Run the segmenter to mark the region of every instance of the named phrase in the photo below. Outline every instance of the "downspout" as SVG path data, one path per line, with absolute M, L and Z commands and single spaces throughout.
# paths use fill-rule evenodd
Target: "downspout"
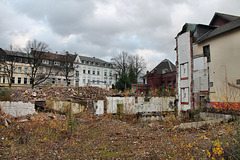
M 179 37 L 175 37 L 176 43 L 176 49 L 175 47 L 176 55 L 176 62 L 175 63 L 177 72 L 176 77 L 176 97 L 175 95 L 176 101 L 175 99 L 176 103 L 175 109 L 176 107 L 175 114 L 176 118 L 179 114 L 178 111 L 179 113 L 179 107 L 178 109 L 179 105 L 179 101 L 180 102 L 179 98 L 179 94 L 180 94 L 178 89 L 179 85 L 178 82 L 179 84 L 178 77 L 180 75 L 177 75 L 181 72 L 179 72 L 178 59 L 178 39 L 177 38 Z
M 191 111 L 194 111 L 195 109 L 194 104 L 194 100 L 193 85 L 193 39 L 192 34 L 194 33 L 190 32 L 190 69 L 191 73 L 190 77 L 191 75 L 190 84 L 190 105 Z

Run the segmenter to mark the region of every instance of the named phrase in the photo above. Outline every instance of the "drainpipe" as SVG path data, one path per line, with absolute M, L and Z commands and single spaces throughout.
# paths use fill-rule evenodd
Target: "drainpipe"
M 192 32 L 190 32 L 190 63 L 191 73 L 190 77 L 191 75 L 190 86 L 190 105 L 191 111 L 194 111 L 195 109 L 194 104 L 194 100 L 193 85 L 193 41 Z
M 176 77 L 176 95 L 175 96 L 176 100 L 179 99 L 179 93 L 180 94 L 178 89 L 179 85 L 178 83 L 179 83 L 178 77 L 180 76 L 177 74 L 181 73 L 179 72 L 178 59 L 178 39 L 177 38 L 179 37 L 175 37 L 176 42 L 176 46 L 175 50 L 176 52 L 176 62 L 175 63 L 177 72 Z M 179 113 L 179 108 L 177 107 L 180 107 L 179 103 L 176 103 L 176 107 L 175 105 L 176 109 L 176 111 L 175 115 L 178 116 L 179 115 L 178 111 Z M 177 101 L 181 102 L 179 100 Z

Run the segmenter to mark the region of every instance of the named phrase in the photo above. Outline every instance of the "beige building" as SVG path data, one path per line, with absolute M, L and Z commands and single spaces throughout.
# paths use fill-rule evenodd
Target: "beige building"
M 190 24 L 188 23 L 184 25 L 182 31 L 176 36 L 176 44 L 178 75 L 178 89 L 179 101 L 178 106 L 179 110 L 186 110 L 191 109 L 193 110 L 197 107 L 202 106 L 206 107 L 210 106 L 220 108 L 228 108 L 233 109 L 240 108 L 240 74 L 238 70 L 240 67 L 239 58 L 240 60 L 240 17 L 236 16 L 219 13 L 216 12 L 209 25 L 195 24 Z
M 76 54 L 71 54 L 67 53 L 63 55 L 55 53 L 45 52 L 32 51 L 32 55 L 20 52 L 14 52 L 0 49 L 0 54 L 1 58 L 0 65 L 0 86 L 5 87 L 9 86 L 10 81 L 12 87 L 25 87 L 30 88 L 32 83 L 36 84 L 35 87 L 62 86 L 81 86 L 90 85 L 103 88 L 112 88 L 112 86 L 116 81 L 114 69 L 112 64 L 102 60 L 94 57 L 90 57 L 80 56 Z M 34 82 L 32 82 L 32 71 L 35 71 L 33 67 L 37 63 L 38 67 L 36 71 L 36 77 Z M 11 71 L 12 68 L 13 75 L 11 77 L 8 71 Z

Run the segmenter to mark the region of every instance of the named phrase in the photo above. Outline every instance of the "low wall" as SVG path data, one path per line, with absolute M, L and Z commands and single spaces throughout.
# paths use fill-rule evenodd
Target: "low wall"
M 118 109 L 118 106 L 121 105 L 122 107 L 122 112 L 128 114 L 135 114 L 139 112 L 157 112 L 170 111 L 174 111 L 173 107 L 170 107 L 169 104 L 170 102 L 174 103 L 175 97 L 153 97 L 149 98 L 141 97 L 106 97 L 107 101 L 106 107 L 107 109 L 107 113 L 112 114 L 116 114 Z M 99 115 L 104 113 L 104 101 L 102 100 L 94 103 L 94 106 L 96 110 L 96 114 L 98 114 Z
M 200 116 L 203 120 L 207 120 L 220 119 L 224 119 L 225 120 L 233 118 L 232 117 L 232 115 L 225 114 L 215 113 L 200 112 Z
M 67 108 L 71 106 L 72 112 L 73 114 L 77 114 L 84 111 L 85 107 L 78 103 L 71 102 L 67 101 L 46 101 L 47 108 L 50 109 L 63 113 L 66 113 L 67 109 Z
M 3 112 L 8 115 L 15 117 L 26 116 L 24 115 L 32 114 L 36 113 L 34 104 L 30 103 L 17 102 L 1 101 L 0 104 L 1 107 Z

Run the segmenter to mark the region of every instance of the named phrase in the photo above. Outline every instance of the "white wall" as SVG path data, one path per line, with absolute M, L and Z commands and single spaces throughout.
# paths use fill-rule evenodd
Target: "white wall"
M 35 104 L 30 103 L 16 102 L 2 101 L 1 103 L 0 101 L 0 105 L 3 112 L 8 115 L 15 117 L 26 116 L 24 115 L 32 114 L 36 113 L 35 108 Z
M 208 70 L 207 57 L 199 57 L 194 59 L 193 60 L 193 85 L 194 83 L 193 87 L 194 85 L 193 91 L 194 93 L 198 93 L 202 91 L 208 91 Z
M 184 110 L 185 111 L 189 109 L 190 109 L 191 102 L 190 101 L 190 92 L 191 74 L 191 48 L 190 31 L 182 34 L 177 37 L 177 44 L 178 62 L 178 72 L 177 70 L 178 76 L 177 82 L 178 84 L 178 100 L 179 98 L 178 105 L 178 111 Z M 182 73 L 184 69 L 181 68 L 186 67 L 187 70 L 185 74 Z M 184 77 L 181 76 L 185 75 L 184 76 Z M 188 102 L 185 101 L 187 100 Z
M 169 103 L 170 101 L 173 103 L 175 99 L 175 97 L 153 97 L 149 99 L 149 102 L 145 102 L 144 99 L 144 97 L 137 97 L 137 99 L 134 98 L 136 97 L 107 97 L 107 113 L 112 114 L 118 113 L 117 112 L 117 108 L 118 104 L 123 104 L 123 112 L 127 114 L 135 114 L 139 112 L 156 112 L 169 111 L 173 111 L 175 110 L 169 107 Z M 96 111 L 96 114 L 103 114 L 104 106 L 103 100 L 100 100 L 96 102 L 96 104 L 98 107 Z

